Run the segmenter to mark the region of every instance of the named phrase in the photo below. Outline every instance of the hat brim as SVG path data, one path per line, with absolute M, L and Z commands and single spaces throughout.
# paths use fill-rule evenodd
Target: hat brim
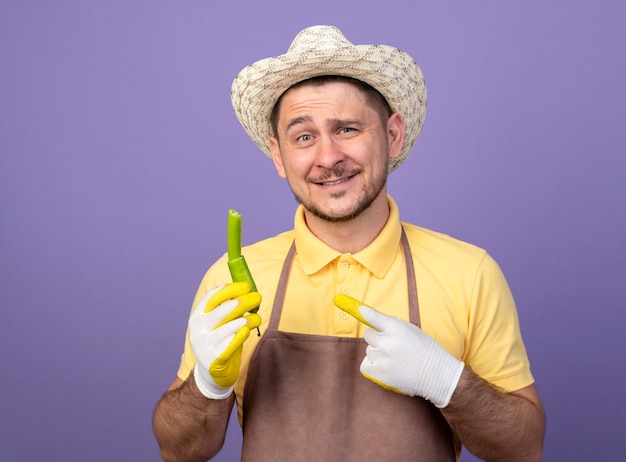
M 276 103 L 282 94 L 295 84 L 316 76 L 333 75 L 350 77 L 367 83 L 380 92 L 387 101 L 392 111 L 400 114 L 405 124 L 405 138 L 401 153 L 397 158 L 389 160 L 388 171 L 392 172 L 405 160 L 421 132 L 426 112 L 426 87 L 422 73 L 415 61 L 406 53 L 396 48 L 384 45 L 357 45 L 334 49 L 322 49 L 315 52 L 299 53 L 289 53 L 280 56 L 263 59 L 243 69 L 233 82 L 231 90 L 231 101 L 238 119 L 250 137 L 265 154 L 271 158 L 269 139 L 272 134 L 270 115 Z

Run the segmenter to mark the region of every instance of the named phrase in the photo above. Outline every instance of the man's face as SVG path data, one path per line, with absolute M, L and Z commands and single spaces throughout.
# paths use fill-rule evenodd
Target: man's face
M 279 175 L 287 180 L 297 200 L 311 213 L 324 220 L 336 222 L 352 219 L 366 210 L 377 200 L 386 200 L 386 185 L 388 157 L 400 155 L 403 137 L 403 123 L 397 114 L 392 115 L 385 125 L 359 88 L 347 82 L 330 82 L 319 86 L 305 85 L 288 90 L 282 97 L 277 126 L 278 138 L 272 137 L 270 141 L 273 159 Z

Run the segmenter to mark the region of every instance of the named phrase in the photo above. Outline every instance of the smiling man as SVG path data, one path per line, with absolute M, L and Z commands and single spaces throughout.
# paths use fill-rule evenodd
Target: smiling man
M 386 223 L 389 209 L 386 192 L 388 161 L 399 156 L 403 145 L 404 129 L 403 121 L 397 113 L 391 114 L 388 106 L 381 97 L 375 98 L 362 90 L 363 85 L 342 77 L 317 77 L 302 82 L 289 89 L 279 100 L 274 109 L 275 135 L 270 138 L 270 149 L 278 174 L 287 180 L 298 202 L 302 204 L 307 225 L 316 236 L 342 252 L 357 252 L 369 244 Z M 328 241 L 334 233 L 340 233 L 347 237 L 332 244 Z M 367 231 L 363 239 L 358 239 L 360 233 L 355 231 Z
M 221 449 L 232 407 L 236 399 L 243 436 L 242 461 L 440 461 L 457 459 L 462 445 L 485 460 L 540 461 L 546 421 L 520 333 L 515 304 L 500 268 L 483 249 L 400 220 L 398 207 L 387 191 L 387 175 L 403 163 L 420 133 L 425 116 L 426 92 L 421 70 L 407 53 L 384 45 L 353 45 L 333 26 L 315 26 L 300 32 L 285 55 L 262 60 L 240 71 L 232 86 L 233 107 L 242 125 L 261 150 L 272 159 L 279 176 L 286 179 L 298 203 L 293 229 L 243 249 L 259 291 L 253 293 L 247 283 L 231 283 L 225 255 L 208 270 L 194 300 L 183 355 L 176 379 L 154 409 L 153 426 L 164 460 L 207 460 Z M 258 314 L 248 314 L 264 299 Z M 262 336 L 249 335 L 258 326 Z

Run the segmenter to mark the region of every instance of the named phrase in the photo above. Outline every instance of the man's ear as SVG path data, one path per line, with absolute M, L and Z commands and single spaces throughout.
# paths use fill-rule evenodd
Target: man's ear
M 394 159 L 400 156 L 404 142 L 405 126 L 401 116 L 397 113 L 394 113 L 388 118 L 386 127 L 389 146 L 389 157 Z
M 280 150 L 278 139 L 274 136 L 270 136 L 270 149 L 272 157 L 273 162 L 278 174 L 282 178 L 286 178 L 286 176 L 282 161 L 282 156 Z

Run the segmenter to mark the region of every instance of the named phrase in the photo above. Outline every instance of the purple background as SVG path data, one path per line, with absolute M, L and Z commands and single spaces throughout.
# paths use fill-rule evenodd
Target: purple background
M 239 125 L 230 107 L 230 82 L 241 68 L 258 59 L 284 52 L 299 29 L 315 24 L 337 24 L 354 43 L 385 43 L 407 50 L 421 65 L 428 83 L 429 109 L 423 134 L 406 163 L 390 177 L 390 190 L 400 205 L 402 218 L 486 247 L 504 269 L 517 301 L 524 336 L 548 416 L 545 461 L 621 460 L 626 416 L 623 288 L 626 281 L 626 140 L 626 7 L 622 1 L 425 2 L 412 0 L 393 2 L 319 0 L 312 2 L 120 1 L 4 1 L 0 3 L 0 398 L 0 461 L 82 460 L 97 461 L 139 461 L 159 459 L 149 420 L 154 404 L 176 374 L 190 304 L 203 271 L 224 251 L 226 209 L 235 207 L 245 216 L 244 241 L 248 243 L 291 227 L 295 203 L 287 187 Z M 240 433 L 233 425 L 218 461 L 238 461 Z

